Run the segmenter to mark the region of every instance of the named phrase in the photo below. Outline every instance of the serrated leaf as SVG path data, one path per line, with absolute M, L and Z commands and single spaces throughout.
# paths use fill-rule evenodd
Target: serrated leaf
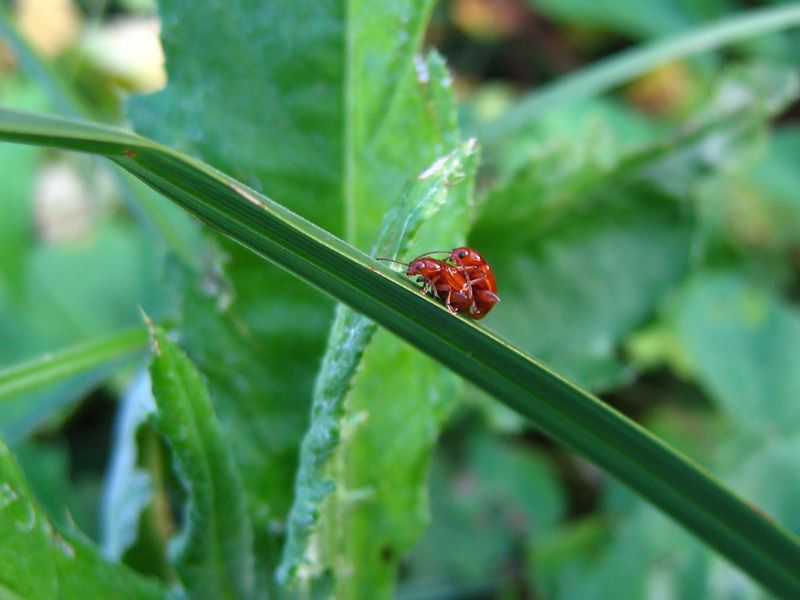
M 366 464 L 362 456 L 374 455 L 373 441 L 404 427 L 419 427 L 435 433 L 445 411 L 435 400 L 446 388 L 452 401 L 456 394 L 452 377 L 431 368 L 429 360 L 381 332 L 369 345 L 374 329 L 372 322 L 346 308 L 338 311 L 315 392 L 311 426 L 304 445 L 288 539 L 279 577 L 297 593 L 312 594 L 330 584 L 336 597 L 356 597 L 365 590 L 382 596 L 391 592 L 401 550 L 409 545 L 425 520 L 423 509 L 425 470 L 419 468 L 433 442 L 433 436 L 403 436 L 410 452 L 393 464 L 392 475 L 399 483 L 393 487 L 379 461 Z M 473 142 L 444 156 L 437 155 L 459 139 L 448 71 L 438 55 L 412 55 L 413 45 L 384 67 L 396 73 L 391 86 L 368 93 L 370 79 L 359 71 L 387 58 L 370 53 L 369 44 L 359 44 L 352 54 L 357 81 L 351 84 L 364 93 L 353 109 L 355 137 L 351 142 L 356 166 L 346 175 L 354 196 L 347 199 L 346 231 L 362 243 L 374 238 L 380 218 L 386 221 L 372 252 L 373 256 L 414 256 L 406 252 L 410 237 L 425 222 L 416 255 L 433 247 L 452 247 L 463 239 L 475 162 Z M 363 426 L 352 427 L 362 413 L 363 391 L 379 383 L 385 406 L 369 410 L 371 416 Z M 405 3 L 404 26 L 409 25 L 412 38 L 418 36 L 430 3 Z M 386 191 L 396 190 L 411 170 L 427 166 L 406 192 L 404 201 L 393 204 Z M 388 493 L 377 488 L 369 501 L 353 504 L 347 488 L 375 488 L 381 478 Z M 386 37 L 396 36 L 390 17 L 400 4 L 378 20 Z M 408 487 L 408 500 L 400 505 L 391 496 Z M 416 372 L 413 384 L 394 373 Z M 365 15 L 357 14 L 353 26 L 362 27 Z M 392 98 L 388 112 L 381 97 L 388 93 Z M 378 132 L 371 140 L 364 136 L 370 126 Z M 371 535 L 377 529 L 387 531 L 383 536 Z M 360 163 L 374 165 L 370 168 L 358 168 Z M 405 406 L 390 412 L 388 406 Z M 438 213 L 447 199 L 447 210 Z M 374 30 L 369 39 L 379 39 Z
M 239 599 L 252 597 L 254 581 L 253 532 L 247 509 L 242 481 L 214 411 L 209 395 L 199 373 L 186 356 L 160 328 L 153 329 L 153 357 L 150 368 L 154 395 L 157 407 L 155 423 L 173 450 L 176 467 L 188 497 L 184 527 L 171 549 L 176 566 L 185 587 L 193 598 L 218 598 Z
M 336 597 L 356 597 L 368 590 L 382 596 L 390 593 L 398 559 L 425 523 L 425 464 L 437 431 L 458 391 L 452 378 L 435 370 L 429 361 L 381 331 L 370 344 L 374 323 L 348 309 L 339 310 L 319 379 L 312 409 L 312 424 L 304 444 L 296 489 L 297 499 L 290 521 L 289 538 L 279 576 L 299 592 L 309 594 L 326 584 L 332 575 Z M 436 238 L 441 242 L 454 242 L 470 196 L 476 163 L 474 143 L 470 142 L 437 161 L 416 180 L 401 203 L 393 208 L 373 250 L 373 255 L 404 255 L 419 228 L 421 235 Z M 361 498 L 353 490 L 370 490 Z M 383 403 L 373 404 L 378 390 Z M 388 469 L 380 455 L 392 462 Z M 394 449 L 398 443 L 405 452 Z
M 20 470 L 7 447 L 0 440 L 0 566 L 0 596 L 30 600 L 61 598 L 68 600 L 78 600 L 89 598 L 113 597 L 122 600 L 140 600 L 163 599 L 167 595 L 156 584 L 135 574 L 126 567 L 104 561 L 95 548 L 79 535 L 57 531 L 32 496 Z

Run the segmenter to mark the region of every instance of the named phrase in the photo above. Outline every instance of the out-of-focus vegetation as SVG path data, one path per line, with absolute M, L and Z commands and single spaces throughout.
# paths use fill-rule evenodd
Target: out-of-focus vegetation
M 190 151 L 366 250 L 406 181 L 459 142 L 448 79 L 452 75 L 462 132 L 486 138 L 472 213 L 466 217 L 468 189 L 420 239 L 467 241 L 492 260 L 502 300 L 484 324 L 627 414 L 689 456 L 785 527 L 800 535 L 800 111 L 800 33 L 791 29 L 659 66 L 601 97 L 566 102 L 500 139 L 486 134 L 526 94 L 618 52 L 732 15 L 753 3 L 718 1 L 453 0 L 437 3 L 426 26 L 424 9 L 396 15 L 402 32 L 443 53 L 451 73 L 434 57 L 415 56 L 415 71 L 387 62 L 368 40 L 383 30 L 362 13 L 352 52 L 379 57 L 351 77 L 372 94 L 321 107 L 314 101 L 340 83 L 335 27 L 280 1 L 248 8 L 227 2 L 17 0 L 9 19 L 51 71 L 37 76 L 14 43 L 0 44 L 0 105 L 57 112 L 60 100 L 41 78 L 56 80 L 76 113 L 113 123 L 131 123 L 142 133 Z M 283 583 L 299 576 L 344 598 L 389 595 L 395 584 L 401 598 L 763 598 L 766 593 L 649 505 L 568 450 L 557 447 L 513 413 L 380 332 L 364 354 L 351 390 L 339 392 L 346 407 L 325 467 L 337 486 L 336 500 L 322 505 L 328 479 L 294 484 L 311 402 L 336 383 L 338 349 L 325 343 L 335 311 L 326 298 L 221 238 L 212 237 L 152 192 L 91 158 L 0 143 L 0 368 L 141 325 L 141 312 L 174 331 L 187 356 L 159 329 L 161 348 L 150 365 L 160 415 L 156 419 L 143 359 L 112 361 L 40 391 L 0 400 L 0 433 L 22 469 L 0 466 L 10 482 L 28 478 L 31 517 L 72 532 L 66 546 L 99 562 L 84 535 L 129 569 L 107 574 L 133 598 L 159 596 L 163 588 L 181 582 L 191 597 L 246 597 L 265 590 L 292 598 Z M 286 527 L 290 508 L 307 498 L 324 523 L 307 539 Z M 47 574 L 31 573 L 31 592 L 8 585 L 9 564 L 0 552 L 0 587 L 48 598 Z M 442 86 L 421 99 L 393 81 L 438 78 Z M 62 590 L 92 590 L 105 566 L 62 583 Z M 293 72 L 307 68 L 331 75 L 314 86 L 294 86 Z M 170 84 L 159 96 L 166 79 L 158 36 L 160 7 Z M 386 190 L 381 205 L 346 203 L 340 195 L 372 199 Z M 341 111 L 360 119 L 346 135 L 338 130 Z M 427 102 L 438 102 L 434 125 L 418 115 Z M 359 328 L 339 314 L 342 339 Z M 308 110 L 305 123 L 291 123 L 296 105 Z M 339 154 L 344 146 L 359 148 L 362 155 Z M 405 129 L 421 133 L 397 143 Z M 175 538 L 185 516 L 191 525 Z

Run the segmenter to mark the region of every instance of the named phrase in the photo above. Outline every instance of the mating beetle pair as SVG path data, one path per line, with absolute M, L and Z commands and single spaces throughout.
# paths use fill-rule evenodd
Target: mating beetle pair
M 454 313 L 462 313 L 476 320 L 481 319 L 499 302 L 495 278 L 491 267 L 477 251 L 468 247 L 459 247 L 449 251 L 435 251 L 424 254 L 407 263 L 406 276 L 417 278 L 417 282 L 423 284 L 422 293 L 432 292 L 434 296 L 441 299 L 449 310 Z M 428 256 L 439 252 L 450 253 L 445 262 Z

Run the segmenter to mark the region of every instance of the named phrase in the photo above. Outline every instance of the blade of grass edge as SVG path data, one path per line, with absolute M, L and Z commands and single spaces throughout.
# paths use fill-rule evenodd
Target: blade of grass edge
M 788 531 L 764 517 L 711 476 L 633 422 L 473 322 L 451 315 L 443 306 L 424 296 L 410 283 L 336 237 L 205 164 L 134 134 L 86 123 L 0 110 L 0 139 L 103 154 L 211 226 L 372 319 L 524 415 L 548 435 L 590 459 L 678 521 L 774 593 L 788 597 L 800 595 L 800 542 Z
M 76 345 L 58 352 L 44 354 L 28 361 L 16 364 L 0 371 L 0 402 L 16 396 L 42 388 L 62 380 L 110 363 L 142 353 L 148 346 L 148 336 L 146 328 L 139 327 L 116 333 L 100 339 Z
M 542 87 L 519 101 L 508 111 L 483 126 L 479 138 L 483 144 L 494 144 L 504 136 L 532 122 L 551 109 L 606 92 L 664 63 L 733 43 L 747 38 L 791 28 L 800 25 L 800 3 L 752 10 L 686 32 L 621 52 Z

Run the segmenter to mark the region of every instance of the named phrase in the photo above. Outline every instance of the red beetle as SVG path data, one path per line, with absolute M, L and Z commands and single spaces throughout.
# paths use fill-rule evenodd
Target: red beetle
M 472 316 L 476 319 L 481 319 L 500 301 L 497 291 L 496 281 L 492 268 L 484 258 L 474 249 L 467 247 L 457 247 L 450 252 L 449 260 L 459 268 L 465 275 L 472 290 L 473 299 Z
M 461 247 L 448 251 L 436 251 L 424 254 L 408 263 L 404 263 L 390 259 L 380 259 L 407 265 L 406 276 L 416 277 L 418 282 L 423 284 L 422 293 L 432 292 L 434 296 L 440 298 L 451 312 L 460 312 L 477 320 L 482 318 L 499 302 L 494 274 L 490 266 L 476 250 L 466 247 Z M 439 252 L 448 253 L 450 263 L 428 257 Z
M 447 308 L 452 312 L 460 312 L 471 315 L 470 308 L 473 303 L 472 290 L 467 281 L 466 277 L 458 268 L 439 260 L 423 256 L 412 260 L 405 274 L 410 277 L 417 277 L 417 281 L 424 284 L 420 291 L 424 294 L 430 291 L 437 297 L 441 298 Z

